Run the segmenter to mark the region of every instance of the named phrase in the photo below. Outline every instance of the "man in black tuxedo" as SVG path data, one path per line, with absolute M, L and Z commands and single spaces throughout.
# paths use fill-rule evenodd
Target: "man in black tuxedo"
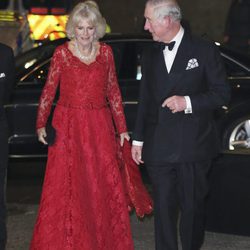
M 204 232 L 204 203 L 208 190 L 208 186 L 206 177 L 211 164 L 211 160 L 219 151 L 219 143 L 213 117 L 214 110 L 222 106 L 228 102 L 230 97 L 230 90 L 219 52 L 214 44 L 196 37 L 183 28 L 180 23 L 181 19 L 181 12 L 177 3 L 173 0 L 147 0 L 144 14 L 146 20 L 144 28 L 152 34 L 155 44 L 144 52 L 142 58 L 142 77 L 137 118 L 133 136 L 132 157 L 137 164 L 145 162 L 152 183 L 155 209 L 155 233 L 157 250 L 178 250 L 177 239 L 178 206 L 181 210 L 180 225 L 180 233 L 183 250 L 199 250 L 203 242 Z
M 6 214 L 5 197 L 6 179 L 6 175 L 8 156 L 8 134 L 7 123 L 3 105 L 8 101 L 14 82 L 14 57 L 13 52 L 11 48 L 5 45 L 0 43 L 0 103 L 0 250 L 4 250 L 5 248 L 7 235 L 6 230 Z

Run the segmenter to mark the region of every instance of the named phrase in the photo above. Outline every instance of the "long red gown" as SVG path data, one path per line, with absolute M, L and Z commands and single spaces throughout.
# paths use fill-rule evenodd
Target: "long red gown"
M 56 140 L 54 145 L 49 147 L 47 164 L 40 206 L 31 244 L 30 249 L 35 250 L 130 250 L 134 249 L 132 240 L 129 217 L 128 208 L 120 173 L 114 124 L 118 133 L 127 131 L 120 93 L 116 76 L 112 51 L 108 45 L 101 43 L 99 53 L 94 62 L 88 65 L 80 61 L 68 48 L 68 42 L 57 48 L 52 59 L 47 81 L 41 96 L 38 111 L 37 128 L 45 127 L 56 91 L 59 84 L 60 95 L 54 112 L 52 124 L 56 131 Z M 152 209 L 151 204 L 147 201 L 143 205 L 149 213 Z

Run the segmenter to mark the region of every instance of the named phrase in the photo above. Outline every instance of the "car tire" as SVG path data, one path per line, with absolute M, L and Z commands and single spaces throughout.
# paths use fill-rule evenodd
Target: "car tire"
M 246 115 L 231 122 L 229 126 L 224 130 L 223 137 L 223 150 L 240 150 L 245 149 L 250 151 L 250 115 Z

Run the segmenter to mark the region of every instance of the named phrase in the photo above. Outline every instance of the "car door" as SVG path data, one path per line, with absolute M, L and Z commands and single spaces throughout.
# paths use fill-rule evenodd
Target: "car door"
M 122 95 L 124 108 L 128 130 L 131 133 L 134 128 L 136 117 L 138 101 L 140 82 L 142 76 L 141 73 L 141 58 L 143 50 L 148 46 L 152 46 L 152 40 L 146 39 L 123 39 L 119 40 L 112 40 L 107 42 L 112 48 L 114 55 L 115 62 L 118 79 L 119 84 Z
M 42 89 L 45 83 L 50 63 L 50 58 L 41 63 L 36 65 L 19 79 L 15 87 L 9 104 L 5 106 L 8 121 L 9 125 L 9 143 L 10 157 L 37 157 L 46 156 L 47 151 L 47 147 L 38 142 L 36 132 L 36 117 L 38 104 Z
M 221 118 L 221 124 L 222 140 L 223 150 L 233 150 L 239 152 L 243 152 L 249 154 L 250 152 L 249 147 L 250 149 L 250 75 L 249 66 L 240 62 L 236 57 L 233 57 L 226 53 L 222 53 L 222 57 L 224 61 L 229 83 L 231 87 L 231 100 L 224 111 L 224 115 Z

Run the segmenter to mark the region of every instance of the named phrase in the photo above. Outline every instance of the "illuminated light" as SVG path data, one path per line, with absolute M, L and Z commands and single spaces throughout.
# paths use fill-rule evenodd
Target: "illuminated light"
M 241 87 L 239 83 L 236 87 L 239 88 Z
M 226 106 L 222 106 L 222 109 L 227 110 L 228 110 L 228 107 Z
M 139 65 L 138 64 L 137 69 L 136 80 L 141 80 L 142 76 L 141 70 L 141 66 Z
M 55 33 L 54 38 L 55 39 L 62 38 L 66 37 L 65 28 L 68 17 L 67 15 L 62 15 L 58 16 L 52 15 L 38 15 L 28 14 L 28 19 L 33 37 L 33 39 L 37 40 L 41 40 L 45 39 L 49 37 L 50 39 L 50 33 Z
M 15 13 L 11 11 L 4 11 L 6 10 L 2 11 L 0 9 L 0 21 L 13 22 L 20 20 L 21 20 L 20 17 L 20 16 L 15 15 Z
M 38 78 L 40 79 L 41 77 L 39 74 Z
M 111 28 L 107 23 L 106 28 L 106 33 L 111 33 Z
M 45 72 L 42 70 L 40 70 L 40 73 L 43 74 Z
M 218 46 L 220 46 L 222 45 L 218 42 L 216 42 L 214 43 Z
M 30 61 L 25 64 L 24 68 L 27 69 L 33 65 L 33 64 L 38 60 L 34 59 Z
M 54 16 L 55 15 L 61 14 L 62 15 L 66 13 L 66 10 L 63 8 L 51 8 L 51 12 Z
M 66 37 L 66 32 L 65 27 L 68 19 L 68 15 L 46 15 L 28 14 L 28 20 L 33 40 L 39 40 L 48 39 L 53 40 Z M 106 33 L 110 33 L 111 29 L 109 25 L 107 25 L 106 28 Z
M 40 7 L 33 7 L 30 9 L 30 13 L 35 14 L 39 14 L 37 15 L 41 14 L 39 15 L 44 14 L 42 15 L 48 14 L 48 8 Z
M 141 72 L 140 74 L 139 72 L 136 76 L 136 80 L 141 80 L 142 76 Z

